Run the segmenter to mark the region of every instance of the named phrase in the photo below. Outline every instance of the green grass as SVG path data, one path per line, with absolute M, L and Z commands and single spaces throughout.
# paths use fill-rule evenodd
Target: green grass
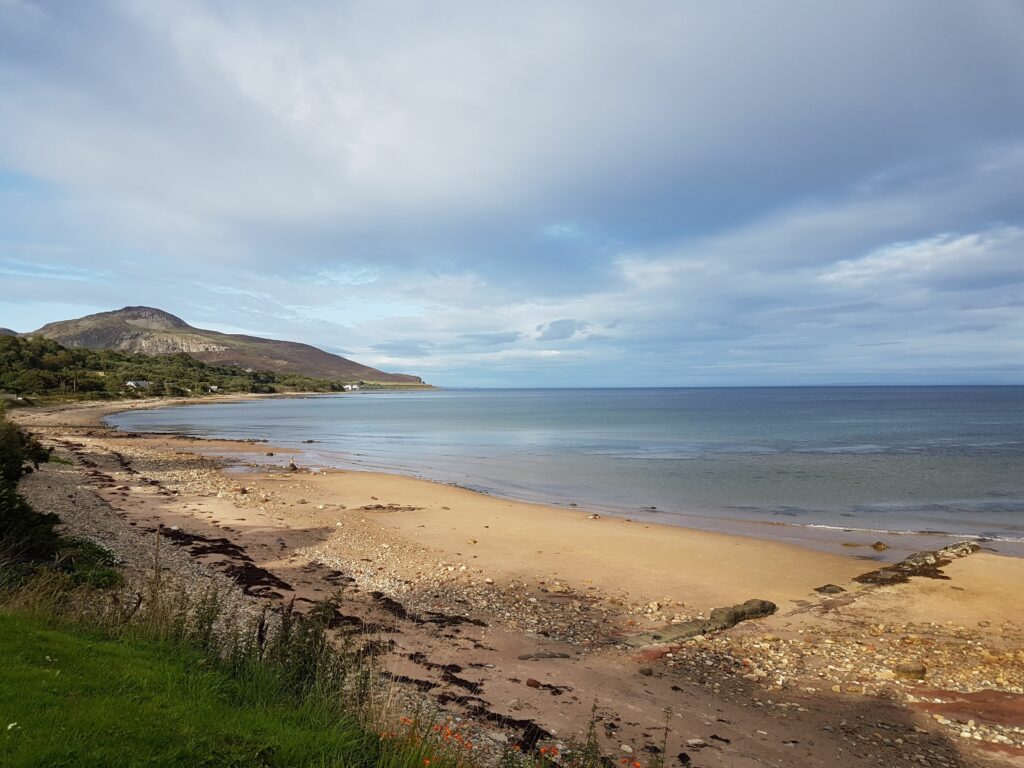
M 251 768 L 286 766 L 387 766 L 423 768 L 424 752 L 414 744 L 382 741 L 352 720 L 337 717 L 337 712 L 280 697 L 273 678 L 262 679 L 257 671 L 241 678 L 212 667 L 202 655 L 165 642 L 127 637 L 113 639 L 77 624 L 0 614 L 0 764 L 8 768 L 37 767 L 114 768 L 118 766 L 233 766 Z M 431 761 L 436 766 L 448 761 Z

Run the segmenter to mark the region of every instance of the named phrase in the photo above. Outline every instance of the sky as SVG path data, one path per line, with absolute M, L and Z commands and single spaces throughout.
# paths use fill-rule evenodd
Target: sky
M 25 332 L 51 321 L 132 305 L 158 306 L 200 327 L 308 342 L 385 370 L 411 372 L 441 386 L 641 386 L 1024 383 L 1024 2 L 1020 0 L 746 0 L 449 2 L 220 0 L 101 0 L 90 2 L 0 0 L 0 325 Z

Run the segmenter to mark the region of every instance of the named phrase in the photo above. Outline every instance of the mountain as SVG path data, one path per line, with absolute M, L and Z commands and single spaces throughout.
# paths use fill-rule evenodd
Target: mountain
M 183 352 L 205 363 L 241 366 L 248 369 L 301 374 L 312 377 L 335 380 L 414 384 L 422 383 L 422 379 L 412 375 L 383 372 L 309 345 L 195 328 L 176 316 L 155 308 L 136 306 L 48 324 L 25 336 L 45 336 L 67 347 L 81 347 L 151 355 Z
M 6 328 L 0 328 L 0 336 L 16 336 L 20 334 L 10 329 Z

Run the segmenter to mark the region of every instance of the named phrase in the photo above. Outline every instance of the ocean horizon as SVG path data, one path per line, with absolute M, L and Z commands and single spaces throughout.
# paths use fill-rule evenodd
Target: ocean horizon
M 743 524 L 823 531 L 900 532 L 990 539 L 1011 547 L 1024 542 L 1024 387 L 1011 385 L 858 386 L 826 385 L 810 387 L 470 388 L 326 395 L 138 410 L 112 415 L 107 422 L 120 429 L 213 438 L 259 440 L 299 451 L 303 465 L 409 474 L 501 496 L 635 518 L 717 529 Z

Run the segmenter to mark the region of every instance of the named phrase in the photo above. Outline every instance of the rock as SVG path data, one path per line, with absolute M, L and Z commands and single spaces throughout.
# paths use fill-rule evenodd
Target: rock
M 591 514 L 587 516 L 587 519 L 596 520 L 601 519 L 601 516 L 597 514 Z
M 532 660 L 555 659 L 567 659 L 571 658 L 569 653 L 541 651 L 539 652 L 519 655 L 517 660 Z
M 537 680 L 533 678 L 528 678 L 525 682 L 526 686 L 531 688 L 538 689 L 543 685 Z
M 888 549 L 888 547 L 885 543 L 880 541 L 877 541 L 871 545 L 871 548 L 876 551 L 884 551 Z
M 703 739 L 699 738 L 692 738 L 686 740 L 686 746 L 691 747 L 689 748 L 699 749 L 707 746 L 707 743 Z
M 847 591 L 843 588 L 834 584 L 827 584 L 813 589 L 815 591 L 822 594 L 837 594 Z
M 287 466 L 287 470 L 293 472 L 298 471 L 299 467 L 295 464 L 295 462 L 290 460 Z
M 905 583 L 913 576 L 941 579 L 947 579 L 941 568 L 958 558 L 966 556 L 979 550 L 980 546 L 974 542 L 961 542 L 938 550 L 922 552 L 912 555 L 900 562 L 855 577 L 854 581 L 865 584 L 892 584 Z
M 676 641 L 730 628 L 743 621 L 771 615 L 777 610 L 777 606 L 768 600 L 752 599 L 739 605 L 714 609 L 707 620 L 698 619 L 679 623 L 653 633 L 647 633 L 625 639 L 626 644 L 635 647 L 640 647 L 660 643 L 671 643 Z
M 640 675 L 649 677 L 653 675 L 653 669 L 650 667 L 643 667 L 638 670 Z
M 916 680 L 923 679 L 927 673 L 927 669 L 923 664 L 917 663 L 903 663 L 896 665 L 894 671 L 896 675 L 904 679 Z
M 621 744 L 620 749 L 623 753 L 628 754 L 632 754 L 634 750 L 631 746 L 625 744 Z
M 266 451 L 265 456 L 273 456 L 275 455 L 274 452 L 267 452 Z
M 692 761 L 689 755 L 685 752 L 680 752 L 677 756 L 677 760 L 681 766 L 688 766 L 692 765 Z

